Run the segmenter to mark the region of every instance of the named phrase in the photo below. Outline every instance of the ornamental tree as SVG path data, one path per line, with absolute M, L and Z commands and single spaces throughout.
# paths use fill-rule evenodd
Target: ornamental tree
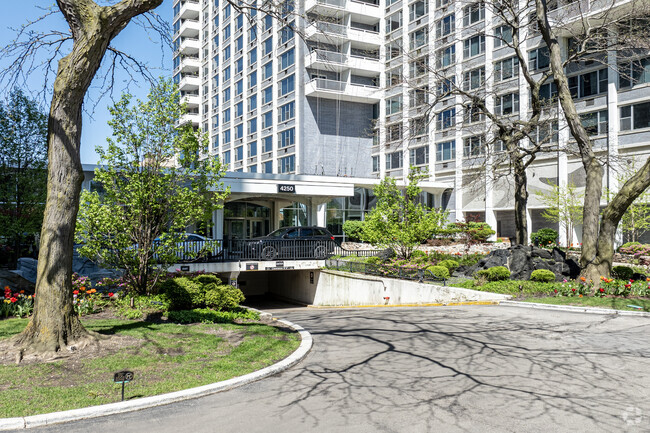
M 180 105 L 179 92 L 169 80 L 162 80 L 151 89 L 147 100 L 133 103 L 130 95 L 125 95 L 110 110 L 112 117 L 109 123 L 113 130 L 113 138 L 109 138 L 106 150 L 98 146 L 96 150 L 100 157 L 99 167 L 95 171 L 95 181 L 101 185 L 101 191 L 86 191 L 82 193 L 76 233 L 77 242 L 82 243 L 79 253 L 108 267 L 123 269 L 125 278 L 133 290 L 142 294 L 150 294 L 161 272 L 177 260 L 177 253 L 182 250 L 186 227 L 193 222 L 210 220 L 213 211 L 221 206 L 228 191 L 220 181 L 223 173 L 219 159 L 198 157 L 207 151 L 207 139 L 199 132 L 195 132 L 190 123 L 175 126 L 185 109 Z
M 415 247 L 441 230 L 448 217 L 448 212 L 440 209 L 431 209 L 422 204 L 419 200 L 419 196 L 422 191 L 417 183 L 425 176 L 417 171 L 412 170 L 407 177 L 408 182 L 404 190 L 397 187 L 395 179 L 390 177 L 384 178 L 374 190 L 377 201 L 376 207 L 366 215 L 361 238 L 362 240 L 381 247 L 391 247 L 400 258 L 408 259 Z

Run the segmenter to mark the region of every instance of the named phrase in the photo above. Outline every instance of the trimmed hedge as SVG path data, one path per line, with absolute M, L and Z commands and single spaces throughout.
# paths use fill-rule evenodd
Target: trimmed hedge
M 496 266 L 488 269 L 481 270 L 476 273 L 476 276 L 480 278 L 484 278 L 488 281 L 499 281 L 506 280 L 510 278 L 510 271 L 506 267 L 502 266 Z
M 531 274 L 530 279 L 531 281 L 542 282 L 551 282 L 555 281 L 555 275 L 552 271 L 545 269 L 537 269 L 539 270 L 534 270 Z
M 536 238 L 538 242 L 538 245 L 542 246 L 555 245 L 556 241 L 558 237 L 558 233 L 556 230 L 549 228 L 542 228 L 537 231 L 530 234 L 531 243 L 536 244 Z
M 449 260 L 443 260 L 436 264 L 439 266 L 443 266 L 447 268 L 451 274 L 452 273 L 459 267 L 459 262 L 455 260 L 447 259 Z
M 612 269 L 612 276 L 615 278 L 624 280 L 628 280 L 632 278 L 635 271 L 631 268 L 626 266 L 614 266 Z
M 436 277 L 442 279 L 447 279 L 450 277 L 450 273 L 448 268 L 443 266 L 435 265 L 434 266 L 430 266 L 425 269 L 430 272 Z

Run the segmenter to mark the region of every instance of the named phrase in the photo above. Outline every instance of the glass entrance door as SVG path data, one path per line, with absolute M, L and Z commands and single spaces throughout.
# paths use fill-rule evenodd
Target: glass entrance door
M 245 239 L 246 235 L 245 230 L 245 220 L 230 220 L 227 224 L 227 233 L 225 233 L 229 239 Z
M 269 233 L 269 219 L 247 219 L 248 227 L 248 239 L 257 237 L 264 236 Z

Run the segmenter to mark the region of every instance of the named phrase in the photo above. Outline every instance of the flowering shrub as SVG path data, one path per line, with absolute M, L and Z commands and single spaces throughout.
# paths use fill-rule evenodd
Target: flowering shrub
M 650 255 L 650 244 L 636 244 L 638 245 L 621 246 L 618 251 L 622 254 L 628 254 L 633 255 L 636 257 Z
M 559 289 L 554 289 L 554 293 L 556 296 L 577 297 L 582 297 L 589 294 L 593 286 L 592 282 L 587 282 L 585 278 L 581 277 L 578 281 L 571 281 L 563 280 L 563 281 Z
M 5 318 L 10 316 L 23 317 L 29 316 L 33 310 L 34 296 L 25 294 L 24 290 L 13 293 L 9 286 L 5 286 L 4 291 L 4 295 L 2 299 L 2 303 L 0 305 L 0 317 Z
M 601 277 L 601 288 L 594 294 L 600 297 L 609 295 L 612 296 L 620 296 L 627 297 L 631 296 L 646 297 L 650 295 L 650 278 L 643 280 L 635 280 L 631 279 L 627 280 L 621 280 Z

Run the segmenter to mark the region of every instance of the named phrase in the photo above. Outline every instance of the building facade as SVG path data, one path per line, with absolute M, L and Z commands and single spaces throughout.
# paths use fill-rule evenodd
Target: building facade
M 387 176 L 404 179 L 412 166 L 428 171 L 428 204 L 449 209 L 451 220 L 476 219 L 489 222 L 501 237 L 514 237 L 513 185 L 510 176 L 489 176 L 496 169 L 489 162 L 501 150 L 491 137 L 491 126 L 484 116 L 474 116 L 464 104 L 463 97 L 447 90 L 450 81 L 467 91 L 485 92 L 487 106 L 497 115 L 525 117 L 529 109 L 529 91 L 512 50 L 505 42 L 512 38 L 486 2 L 465 0 L 302 0 L 284 5 L 275 18 L 253 8 L 240 11 L 224 0 L 177 0 L 174 5 L 174 75 L 190 111 L 183 120 L 208 133 L 210 140 L 210 157 L 219 157 L 232 173 L 265 173 L 271 183 L 285 176 L 307 176 L 314 187 L 327 177 L 352 177 L 357 188 Z M 604 186 L 614 191 L 622 176 L 650 152 L 650 59 L 640 54 L 622 61 L 614 49 L 602 57 L 572 64 L 567 70 L 577 107 L 601 157 L 608 163 Z M 585 186 L 584 172 L 578 155 L 563 151 L 571 148 L 571 137 L 557 102 L 552 102 L 555 86 L 549 81 L 543 89 L 551 102 L 545 111 L 546 122 L 534 134 L 560 150 L 540 154 L 528 171 L 530 197 L 528 213 L 529 230 L 555 226 L 542 218 L 543 206 L 533 193 L 552 189 L 551 185 Z M 534 26 L 534 17 L 518 30 L 529 68 L 538 76 L 548 69 L 548 53 Z M 304 222 L 335 227 L 346 215 L 329 216 L 328 210 L 351 206 L 332 196 L 331 201 L 310 209 L 307 198 L 289 202 L 288 210 L 308 206 L 310 217 Z M 568 17 L 591 13 L 612 3 L 605 0 L 557 1 L 551 14 Z M 231 201 L 275 200 L 277 192 L 233 197 Z M 364 189 L 361 193 L 364 203 L 371 203 L 371 193 Z M 279 221 L 272 221 L 269 228 L 278 227 Z M 224 225 L 226 235 L 234 231 Z

